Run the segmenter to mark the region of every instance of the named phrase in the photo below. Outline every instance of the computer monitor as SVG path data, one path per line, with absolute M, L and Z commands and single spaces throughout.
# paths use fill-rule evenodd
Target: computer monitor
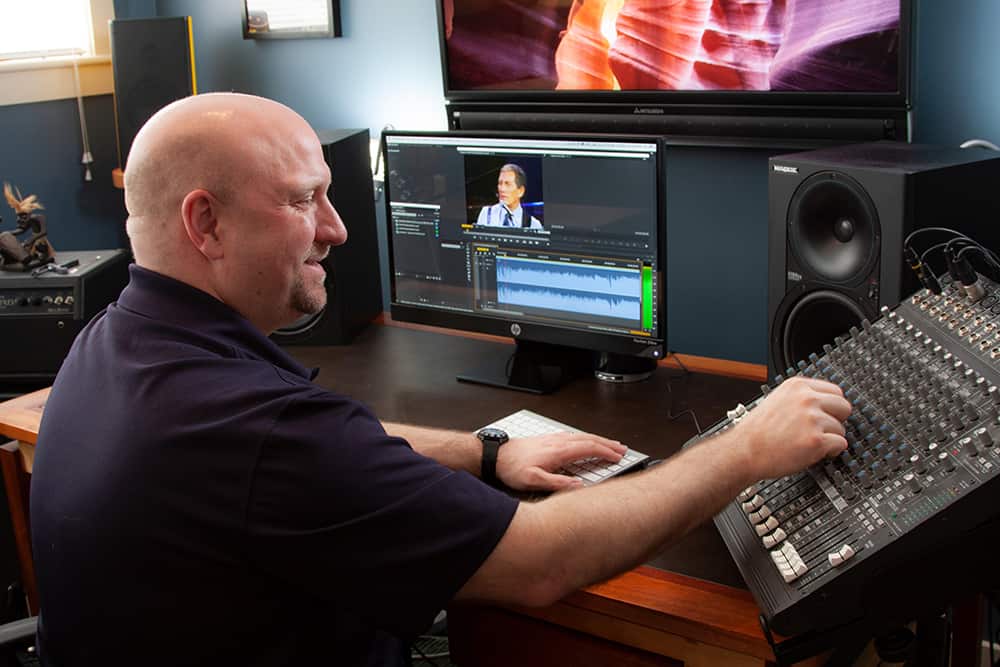
M 597 371 L 600 377 L 622 381 L 647 375 L 665 354 L 663 156 L 662 143 L 654 137 L 597 135 L 546 135 L 462 132 L 392 132 L 384 134 L 385 186 L 391 289 L 391 315 L 398 320 L 513 337 L 517 345 L 512 357 L 484 360 L 483 368 L 460 375 L 458 379 L 545 393 L 576 373 Z

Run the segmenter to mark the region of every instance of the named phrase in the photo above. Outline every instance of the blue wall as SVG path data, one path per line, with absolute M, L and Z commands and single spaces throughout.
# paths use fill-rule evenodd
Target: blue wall
M 43 204 L 52 246 L 57 250 L 117 248 L 125 246 L 123 193 L 112 186 L 111 171 L 118 165 L 114 123 L 113 99 L 111 94 L 86 98 L 84 108 L 88 123 L 88 134 L 95 163 L 91 167 L 93 182 L 84 182 L 84 169 L 80 163 L 83 151 L 77 101 L 73 99 L 0 107 L 0 181 L 6 181 L 19 188 L 23 195 L 37 194 Z M 0 204 L 1 231 L 13 229 L 14 214 L 5 201 Z
M 400 2 L 341 0 L 344 37 L 330 40 L 243 41 L 239 2 L 203 2 L 196 0 L 115 0 L 117 17 L 192 15 L 194 24 L 196 60 L 200 92 L 232 90 L 263 95 L 285 102 L 318 128 L 369 127 L 375 134 L 386 123 L 401 129 L 441 129 L 445 127 L 435 0 Z M 670 347 L 680 352 L 762 363 L 766 361 L 766 152 L 731 149 L 673 149 L 668 164 L 668 286 Z M 87 99 L 96 164 L 94 184 L 83 186 L 78 164 L 80 148 L 73 100 L 1 108 L 0 176 L 40 195 L 48 207 L 57 248 L 95 248 L 121 244 L 122 199 L 107 181 L 114 149 L 110 96 Z M 994 82 L 1000 59 L 994 28 L 1000 24 L 1000 3 L 993 0 L 916 0 L 913 140 L 953 145 L 974 136 L 1000 143 L 1000 89 Z M 377 209 L 384 255 L 384 212 L 379 202 Z

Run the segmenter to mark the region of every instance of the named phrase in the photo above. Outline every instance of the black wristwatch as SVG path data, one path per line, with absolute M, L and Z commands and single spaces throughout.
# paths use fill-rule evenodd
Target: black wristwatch
M 501 429 L 488 427 L 480 430 L 476 434 L 482 443 L 483 447 L 481 467 L 481 480 L 488 484 L 494 485 L 499 481 L 496 474 L 496 470 L 497 458 L 499 447 L 509 440 L 508 434 Z

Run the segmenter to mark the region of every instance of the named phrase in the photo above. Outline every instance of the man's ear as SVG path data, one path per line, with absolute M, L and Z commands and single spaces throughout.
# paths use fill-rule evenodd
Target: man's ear
M 209 260 L 219 259 L 223 257 L 222 236 L 218 217 L 221 205 L 218 199 L 209 191 L 199 188 L 188 193 L 183 200 L 181 206 L 182 220 L 188 237 L 194 246 Z

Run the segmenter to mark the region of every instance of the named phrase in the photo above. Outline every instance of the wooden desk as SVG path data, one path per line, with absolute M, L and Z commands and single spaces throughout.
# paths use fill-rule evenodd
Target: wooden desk
M 757 608 L 713 525 L 706 524 L 657 556 L 653 561 L 610 581 L 584 589 L 545 609 L 500 609 L 457 605 L 449 611 L 449 626 L 454 660 L 464 667 L 497 665 L 572 664 L 577 667 L 605 665 L 763 665 L 774 659 L 757 622 Z M 663 367 L 647 382 L 617 386 L 584 378 L 547 397 L 455 382 L 455 374 L 479 364 L 485 356 L 510 354 L 511 346 L 501 342 L 435 333 L 396 326 L 371 326 L 351 346 L 289 348 L 303 364 L 322 368 L 317 383 L 366 402 L 381 419 L 471 431 L 517 409 L 527 408 L 587 430 L 622 440 L 655 457 L 670 456 L 696 431 L 690 414 L 673 421 L 666 417 L 693 407 L 703 428 L 722 417 L 725 410 L 758 394 L 759 382 L 702 374 L 680 378 Z M 5 474 L 22 481 L 22 529 L 16 537 L 28 550 L 20 554 L 26 581 L 34 581 L 27 527 L 27 474 L 47 389 L 0 405 L 0 434 L 17 439 L 13 456 L 2 456 Z
M 639 665 L 687 664 L 692 665 L 762 665 L 774 658 L 757 622 L 758 610 L 715 528 L 708 523 L 656 557 L 652 562 L 611 581 L 585 589 L 548 608 L 511 610 L 457 605 L 448 612 L 453 661 L 466 667 L 510 664 Z M 579 380 L 546 397 L 456 382 L 455 374 L 478 365 L 487 355 L 503 359 L 513 350 L 510 344 L 390 326 L 368 328 L 351 347 L 293 348 L 293 354 L 304 364 L 322 368 L 316 382 L 366 402 L 381 419 L 471 431 L 517 409 L 526 408 L 575 426 L 621 440 L 655 457 L 671 456 L 696 430 L 690 414 L 671 421 L 667 416 L 693 407 L 702 427 L 710 426 L 738 402 L 744 402 L 759 393 L 759 382 L 697 373 L 681 379 L 676 371 L 661 367 L 649 381 L 628 385 L 602 383 L 590 378 Z

